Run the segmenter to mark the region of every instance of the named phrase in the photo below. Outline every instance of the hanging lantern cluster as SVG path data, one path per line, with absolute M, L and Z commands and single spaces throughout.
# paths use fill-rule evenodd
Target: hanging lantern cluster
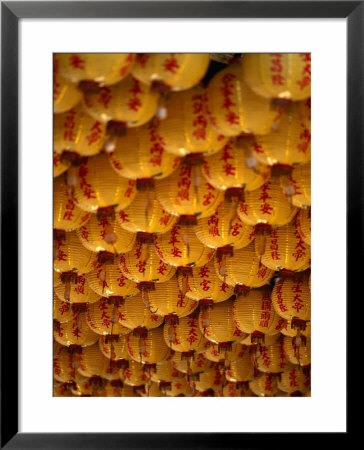
M 214 54 L 78 54 L 54 54 L 53 100 L 54 126 L 53 164 L 54 190 L 53 278 L 54 396 L 228 397 L 310 395 L 311 339 L 311 292 L 310 288 L 311 242 L 311 147 L 310 54 L 243 54 L 221 59 Z

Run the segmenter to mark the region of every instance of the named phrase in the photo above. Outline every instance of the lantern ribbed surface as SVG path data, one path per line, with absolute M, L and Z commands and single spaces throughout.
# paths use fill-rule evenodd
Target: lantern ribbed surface
M 195 389 L 200 392 L 203 392 L 209 389 L 217 390 L 217 389 L 221 388 L 225 381 L 225 379 L 219 368 L 213 368 L 198 375 L 198 381 L 194 381 Z
M 243 386 L 244 385 L 237 385 L 237 383 L 233 382 L 228 382 L 223 388 L 222 390 L 217 390 L 216 393 L 218 397 L 247 397 L 252 395 L 251 391 Z
M 109 303 L 107 298 L 103 298 L 96 302 L 87 306 L 86 316 L 87 322 L 89 326 L 95 333 L 103 335 L 114 335 L 127 334 L 130 330 L 126 327 L 122 325 L 118 322 L 119 319 L 117 306 Z
M 83 246 L 78 237 L 76 231 L 66 232 L 64 240 L 63 237 L 54 239 L 54 250 L 53 254 L 54 260 L 54 269 L 58 272 L 64 272 L 75 271 L 81 274 L 86 273 L 92 270 L 96 263 L 96 255 L 92 252 L 88 250 Z
M 156 195 L 165 210 L 174 215 L 195 215 L 199 217 L 208 217 L 212 215 L 223 199 L 223 193 L 207 182 L 203 175 L 201 166 L 190 166 L 182 163 L 172 176 L 156 182 Z
M 310 388 L 310 375 L 305 373 L 301 370 L 296 368 L 286 373 L 282 373 L 279 381 L 278 382 L 278 388 L 285 392 L 290 393 L 298 391 L 302 393 L 306 393 Z
M 111 86 L 107 86 L 101 87 L 97 92 L 89 92 L 84 95 L 84 105 L 89 115 L 101 122 L 105 123 L 111 120 L 124 123 L 128 127 L 137 127 L 143 125 L 153 118 L 157 110 L 159 95 L 156 91 L 141 83 L 129 74 L 125 79 L 118 83 Z
M 129 297 L 138 294 L 139 292 L 134 281 L 130 280 L 124 276 L 121 270 L 118 259 L 116 259 L 113 264 L 98 264 L 94 270 L 88 273 L 87 277 L 89 286 L 97 295 L 107 297 L 114 296 Z
M 307 163 L 293 168 L 289 181 L 294 188 L 294 193 L 292 196 L 292 203 L 296 206 L 301 208 L 311 206 L 311 163 Z
M 236 136 L 242 133 L 264 134 L 269 132 L 274 120 L 276 114 L 275 109 L 268 100 L 259 96 L 251 90 L 243 80 L 242 75 L 242 65 L 240 61 L 229 65 L 224 69 L 218 72 L 209 83 L 207 90 L 207 105 L 210 121 L 217 131 L 227 136 Z
M 117 212 L 116 218 L 122 228 L 128 231 L 135 233 L 140 231 L 142 232 L 162 234 L 170 230 L 175 224 L 177 220 L 177 217 L 165 211 L 161 204 L 157 199 L 155 190 L 148 189 L 144 191 L 138 191 L 132 203 L 126 208 Z
M 169 396 L 174 397 L 179 396 L 192 397 L 193 395 L 193 389 L 185 378 L 184 379 L 172 382 L 171 384 L 171 388 L 166 391 L 166 395 Z
M 308 283 L 308 274 L 295 274 L 294 276 L 282 277 L 275 285 L 272 292 L 272 299 L 273 305 L 277 313 L 282 317 L 287 320 L 294 318 L 297 318 L 305 321 L 310 320 L 311 312 L 311 298 Z
M 178 323 L 165 323 L 164 328 L 164 337 L 167 344 L 171 349 L 177 352 L 192 352 L 190 351 L 202 352 L 208 348 L 210 344 L 208 340 L 203 335 L 200 329 L 198 321 L 198 317 L 196 313 L 193 313 L 192 315 L 185 317 L 179 319 Z
M 65 323 L 61 324 L 58 331 L 54 330 L 54 337 L 56 341 L 63 345 L 76 345 L 80 346 L 85 347 L 92 345 L 98 341 L 99 335 L 93 332 L 90 328 L 87 323 L 86 317 L 86 313 L 81 312 L 81 313 L 74 312 L 72 319 Z
M 79 208 L 74 200 L 72 193 L 72 188 L 68 185 L 66 176 L 63 175 L 54 180 L 53 209 L 53 228 L 65 231 L 72 231 L 86 224 L 90 218 L 90 214 Z
M 268 283 L 274 274 L 274 271 L 260 263 L 259 258 L 255 251 L 254 242 L 245 247 L 235 251 L 233 256 L 226 255 L 224 260 L 224 256 L 220 258 L 215 258 L 215 268 L 220 279 L 232 286 L 239 284 L 251 287 L 260 287 Z
M 66 322 L 67 322 L 71 319 L 73 315 L 71 307 L 71 304 L 61 299 L 54 293 L 53 298 L 53 319 L 54 319 L 61 323 Z
M 230 349 L 219 349 L 218 344 L 211 343 L 211 346 L 203 353 L 205 357 L 211 361 L 215 362 L 224 361 L 228 361 L 233 362 L 242 359 L 248 351 L 248 347 L 237 342 L 233 342 Z
M 171 230 L 163 234 L 154 236 L 154 241 L 156 252 L 163 261 L 173 266 L 178 267 L 194 266 L 201 267 L 208 263 L 210 259 L 214 256 L 215 251 L 212 249 L 207 247 L 197 238 L 194 227 L 189 225 L 175 225 Z
M 255 395 L 265 397 L 271 397 L 275 396 L 278 392 L 277 382 L 277 378 L 272 376 L 266 372 L 261 375 L 248 383 L 251 390 Z
M 69 169 L 68 168 L 71 166 L 71 161 L 65 160 L 67 159 L 62 159 L 61 156 L 62 151 L 63 150 L 59 149 L 53 151 L 53 177 L 55 178 L 59 176 Z
M 126 385 L 133 386 L 139 386 L 146 383 L 148 380 L 148 375 L 144 370 L 144 366 L 140 363 L 133 360 L 129 361 L 129 367 L 120 370 L 121 378 Z
M 54 57 L 58 60 L 59 72 L 74 83 L 81 81 L 93 81 L 105 85 L 113 84 L 123 79 L 130 71 L 133 65 L 135 57 L 134 54 L 126 53 L 99 53 L 95 54 L 83 53 L 64 54 L 60 53 Z
M 116 361 L 119 360 L 126 360 L 130 359 L 127 349 L 127 343 L 126 339 L 127 335 L 119 336 L 117 340 L 108 340 L 108 336 L 100 336 L 99 342 L 99 346 L 100 350 L 106 358 Z M 130 332 L 129 328 L 127 332 Z
M 83 349 L 81 354 L 79 354 L 79 363 L 78 372 L 85 376 L 98 376 L 103 377 L 110 365 L 110 360 L 105 357 L 100 350 L 98 343 Z
M 89 250 L 95 252 L 105 251 L 111 253 L 126 253 L 132 249 L 136 238 L 136 235 L 123 229 L 120 225 L 118 221 L 106 217 L 102 218 L 98 218 L 96 214 L 92 214 L 88 222 L 77 230 L 77 235 L 84 246 Z
M 165 149 L 170 153 L 177 156 L 184 156 L 191 153 L 195 153 L 212 154 L 217 152 L 223 147 L 227 140 L 227 138 L 217 132 L 210 124 L 206 111 L 205 92 L 203 87 L 198 86 L 190 90 L 182 92 L 171 94 L 164 105 L 167 110 L 167 118 L 161 121 L 158 128 L 158 131 L 165 144 Z
M 166 151 L 166 143 L 160 132 L 158 125 L 158 121 L 155 119 L 142 126 L 128 129 L 125 135 L 121 136 L 114 140 L 115 149 L 109 155 L 111 165 L 116 172 L 121 176 L 131 179 L 153 178 L 158 179 L 164 178 L 170 175 L 178 166 L 180 158 Z
M 302 100 L 311 96 L 311 53 L 248 53 L 243 55 L 243 77 L 246 83 L 259 95 L 268 98 L 283 98 L 293 100 Z
M 167 361 L 156 365 L 155 371 L 151 374 L 151 379 L 154 381 L 164 381 L 169 382 L 176 381 L 182 378 L 183 377 L 183 373 L 179 372 L 173 365 L 173 361 Z
M 204 372 L 214 367 L 214 363 L 205 357 L 205 352 L 201 353 L 194 354 L 192 358 L 184 358 L 181 352 L 175 352 L 172 359 L 173 365 L 177 370 L 185 374 L 189 373 L 193 374 L 197 373 Z
M 89 286 L 89 281 L 88 274 L 81 274 L 76 277 L 75 280 L 68 283 L 62 283 L 55 287 L 54 289 L 57 296 L 61 301 L 63 300 L 72 303 L 94 303 L 100 299 L 100 295 L 94 292 Z
M 54 353 L 53 362 L 53 375 L 56 380 L 65 383 L 72 381 L 75 381 L 77 377 L 77 373 L 75 368 L 76 364 L 76 358 L 74 354 L 68 352 L 67 348 L 63 347 L 56 353 Z
M 118 316 L 120 324 L 132 330 L 139 327 L 144 327 L 149 330 L 160 326 L 163 322 L 164 318 L 152 313 L 150 309 L 145 306 L 145 302 L 147 298 L 143 300 L 141 293 L 137 295 L 132 297 L 125 298 L 124 303 L 118 306 Z
M 251 356 L 249 350 L 246 350 L 242 358 L 239 359 L 230 363 L 230 367 L 226 369 L 226 380 L 233 382 L 246 382 L 252 380 L 254 376 L 254 367 L 252 363 Z
M 78 167 L 70 167 L 68 174 L 68 179 L 70 183 L 74 184 L 74 196 L 79 207 L 89 212 L 95 212 L 100 208 L 109 207 L 114 206 L 116 210 L 126 208 L 132 201 L 136 193 L 136 184 L 134 180 L 129 180 L 118 176 L 110 166 L 107 155 L 101 154 L 91 158 L 85 158 Z
M 296 226 L 297 230 L 301 237 L 304 242 L 310 246 L 311 246 L 311 210 L 307 208 L 304 209 L 300 209 L 300 210 L 296 217 Z
M 264 345 L 271 345 L 278 341 L 281 337 L 281 336 L 279 333 L 272 335 L 264 335 Z M 256 340 L 255 335 L 249 334 L 247 337 L 239 342 L 243 345 L 249 346 L 256 345 Z
M 103 146 L 106 134 L 106 128 L 104 124 L 89 115 L 81 104 L 64 113 L 54 115 L 53 123 L 54 149 L 59 153 L 66 151 L 74 152 L 82 156 L 93 156 L 100 152 Z
M 297 328 L 292 328 L 292 318 L 291 320 L 287 320 L 285 326 L 281 329 L 281 333 L 285 336 L 293 337 L 297 336 L 298 332 Z M 304 336 L 307 337 L 311 337 L 311 323 L 309 320 L 305 325 L 305 329 L 303 330 L 299 330 L 299 334 Z
M 278 373 L 287 371 L 291 369 L 292 365 L 286 357 L 283 346 L 282 340 L 280 340 L 275 343 L 271 345 L 263 345 L 258 348 L 255 359 L 257 369 L 262 372 L 274 373 Z
M 124 255 L 120 255 L 120 267 L 123 273 L 127 278 L 137 282 L 151 281 L 156 282 L 163 282 L 169 280 L 175 273 L 176 269 L 162 260 L 158 255 L 153 244 L 144 243 L 140 242 L 136 242 L 133 249 Z
M 233 302 L 233 315 L 236 326 L 242 331 L 249 334 L 253 333 L 255 331 L 265 334 L 273 335 L 279 333 L 286 321 L 280 317 L 275 310 L 271 298 L 271 288 L 264 288 L 254 289 L 250 290 L 246 295 L 241 295 Z
M 266 182 L 270 175 L 270 171 L 269 167 L 259 163 L 253 154 L 254 139 L 250 137 L 243 137 L 238 140 L 231 139 L 226 143 L 221 151 L 212 155 L 208 155 L 204 158 L 204 162 L 202 172 L 209 183 L 218 189 L 224 190 L 234 187 L 243 187 L 249 191 L 257 189 Z
M 283 349 L 285 356 L 290 363 L 297 365 L 304 366 L 308 366 L 311 362 L 311 338 L 307 337 L 305 341 L 301 338 L 297 337 L 283 337 Z M 299 338 L 301 342 L 299 344 Z
M 210 61 L 210 54 L 192 53 L 138 53 L 132 72 L 133 76 L 145 84 L 149 85 L 154 82 L 161 82 L 167 86 L 173 91 L 177 91 L 189 89 L 196 85 L 202 79 L 206 72 Z
M 53 81 L 53 112 L 56 114 L 63 113 L 71 109 L 77 105 L 81 101 L 82 97 L 82 92 L 71 82 L 59 74 L 54 72 Z
M 136 361 L 139 362 L 150 364 L 158 363 L 166 359 L 170 352 L 170 348 L 166 345 L 163 334 L 163 327 L 159 327 L 148 331 L 147 337 L 142 337 L 136 336 L 131 333 L 127 336 L 127 348 L 129 356 Z

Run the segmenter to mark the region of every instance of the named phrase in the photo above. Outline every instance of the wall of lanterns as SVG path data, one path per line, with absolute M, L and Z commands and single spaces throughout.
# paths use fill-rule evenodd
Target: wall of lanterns
M 226 58 L 208 54 L 54 54 L 54 295 L 54 396 L 310 396 L 311 230 L 310 155 L 311 68 L 310 54 L 244 54 Z

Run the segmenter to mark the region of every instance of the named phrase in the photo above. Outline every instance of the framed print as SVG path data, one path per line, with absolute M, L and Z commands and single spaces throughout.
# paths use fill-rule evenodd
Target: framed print
M 118 448 L 253 447 L 278 438 L 280 433 L 298 433 L 304 443 L 311 433 L 338 433 L 335 439 L 347 438 L 347 302 L 359 278 L 361 263 L 353 256 L 362 250 L 363 2 L 117 1 L 113 2 L 2 2 L 1 293 L 1 446 L 5 448 Z

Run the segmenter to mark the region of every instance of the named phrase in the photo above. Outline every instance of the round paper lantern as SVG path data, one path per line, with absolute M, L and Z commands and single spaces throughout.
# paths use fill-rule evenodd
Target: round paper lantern
M 116 210 L 124 209 L 131 203 L 136 193 L 135 181 L 126 179 L 118 176 L 112 169 L 109 164 L 107 155 L 101 154 L 91 158 L 84 158 L 79 167 L 70 167 L 68 174 L 68 181 L 74 188 L 74 193 L 78 206 L 86 211 L 95 212 L 100 208 L 104 208 L 114 206 Z
M 305 270 L 310 264 L 310 256 L 311 258 L 310 247 L 302 239 L 297 229 L 296 223 L 294 221 L 293 223 L 275 228 L 271 232 L 268 236 L 257 236 L 255 240 L 255 246 L 257 254 L 261 254 L 261 262 L 271 270 L 280 270 L 285 269 L 291 271 Z M 261 249 L 261 239 L 265 239 L 265 244 L 263 244 L 264 252 Z
M 121 378 L 126 385 L 133 386 L 139 386 L 145 384 L 148 380 L 148 376 L 144 369 L 144 365 L 133 360 L 131 360 L 128 367 L 121 370 Z
M 127 297 L 135 295 L 139 293 L 135 283 L 124 276 L 119 265 L 119 261 L 117 260 L 112 264 L 98 264 L 95 270 L 89 272 L 87 277 L 90 288 L 97 294 L 104 297 Z
M 133 387 L 125 385 L 118 379 L 119 380 L 112 380 L 107 382 L 105 386 L 103 386 L 99 395 L 97 396 L 106 397 L 137 397 L 138 395 L 134 392 Z
M 93 81 L 102 85 L 110 85 L 116 83 L 124 78 L 130 71 L 134 63 L 135 55 L 126 53 L 60 53 L 56 55 L 58 61 L 59 71 L 63 76 L 75 83 L 82 81 Z
M 60 284 L 54 288 L 56 294 L 60 301 L 66 301 L 70 303 L 94 303 L 99 300 L 100 296 L 92 290 L 90 289 L 88 281 L 88 275 L 82 274 L 77 276 L 69 282 L 65 282 Z
M 68 170 L 68 169 L 71 165 L 71 161 L 66 159 L 61 158 L 61 153 L 62 153 L 60 149 L 54 149 L 53 154 L 53 177 L 55 178 L 59 176 L 63 173 Z
M 197 391 L 202 392 L 206 391 L 209 389 L 217 390 L 217 389 L 221 388 L 226 381 L 224 376 L 223 376 L 222 372 L 219 367 L 214 367 L 208 371 L 198 374 L 198 380 L 194 382 L 194 386 Z
M 198 317 L 196 313 L 192 313 L 191 315 L 179 319 L 178 322 L 173 321 L 164 325 L 164 337 L 167 344 L 172 350 L 189 354 L 192 356 L 194 351 L 197 352 L 201 352 L 205 350 L 209 347 L 210 343 L 203 335 L 199 327 L 198 321 Z
M 214 367 L 214 362 L 211 361 L 204 356 L 205 352 L 201 353 L 194 353 L 192 357 L 184 357 L 182 352 L 175 352 L 172 359 L 173 365 L 178 371 L 188 375 L 197 373 L 204 372 Z
M 275 122 L 269 134 L 255 136 L 255 143 L 253 147 L 253 155 L 260 163 L 272 165 L 277 164 L 287 165 L 291 166 L 299 164 L 304 164 L 310 162 L 311 152 L 311 132 L 298 104 L 294 103 L 283 106 L 280 106 Z
M 296 324 L 294 319 L 289 319 L 291 320 L 287 320 L 285 326 L 281 329 L 281 333 L 285 336 L 294 337 L 298 335 L 298 332 Z M 301 335 L 305 337 L 311 337 L 311 324 L 308 320 L 305 325 L 305 329 L 300 329 L 299 331 L 299 335 Z
M 177 217 L 164 210 L 160 202 L 157 200 L 155 190 L 146 189 L 142 191 L 138 191 L 132 203 L 125 209 L 118 211 L 116 218 L 122 228 L 130 232 L 135 233 L 139 231 L 149 233 L 164 233 L 170 230 L 177 222 Z
M 181 380 L 179 380 L 171 383 L 170 387 L 166 391 L 166 395 L 172 397 L 192 397 L 194 393 L 194 392 L 188 381 L 184 378 Z
M 293 188 L 292 203 L 296 206 L 302 208 L 307 207 L 311 205 L 311 163 L 307 164 L 304 164 L 293 168 L 289 181 Z
M 254 394 L 258 396 L 265 397 L 271 397 L 275 396 L 278 392 L 277 382 L 277 378 L 268 373 L 264 373 L 255 379 L 249 382 L 249 387 Z
M 252 395 L 251 391 L 243 386 L 243 384 L 232 382 L 228 382 L 222 389 L 215 391 L 217 397 L 247 397 Z
M 180 372 L 176 369 L 175 369 L 172 361 L 165 361 L 167 362 L 162 362 L 158 364 L 156 364 L 155 370 L 151 375 L 151 379 L 154 381 L 161 381 L 170 382 L 179 380 L 183 377 L 183 373 Z
M 128 75 L 124 80 L 112 86 L 106 86 L 96 89 L 90 89 L 84 95 L 84 102 L 85 108 L 90 116 L 103 123 L 111 121 L 118 122 L 122 122 L 122 127 L 137 127 L 143 125 L 153 118 L 157 110 L 159 97 L 158 92 L 144 85 L 130 75 Z
M 296 217 L 296 228 L 299 234 L 302 239 L 307 245 L 311 246 L 311 209 L 306 208 L 304 209 L 300 209 L 300 210 Z
M 257 289 L 253 289 L 246 293 L 246 295 L 240 295 L 233 303 L 233 315 L 236 326 L 245 333 L 252 334 L 258 339 L 264 339 L 264 335 L 268 334 L 271 335 L 278 334 L 284 325 L 286 321 L 277 314 L 273 306 L 271 298 L 271 288 L 267 287 Z
M 197 238 L 206 246 L 212 248 L 216 248 L 228 246 L 230 245 L 237 249 L 247 246 L 254 238 L 254 228 L 243 223 L 237 214 L 237 205 L 238 199 L 233 200 L 226 200 L 218 207 L 213 215 L 207 218 L 203 218 L 199 219 L 195 230 Z
M 235 140 L 231 139 L 226 143 L 221 151 L 215 154 L 205 157 L 202 172 L 209 183 L 218 189 L 224 190 L 235 187 L 243 187 L 249 191 L 257 189 L 266 182 L 270 175 L 270 168 L 258 162 L 253 154 L 254 138 L 247 136 Z
M 229 285 L 232 286 L 241 285 L 249 287 L 260 287 L 268 283 L 274 274 L 274 271 L 265 266 L 259 261 L 259 258 L 255 252 L 254 242 L 245 247 L 235 251 L 233 256 L 226 255 L 225 261 L 222 257 L 215 259 L 215 267 L 219 278 Z
M 156 284 L 155 289 L 150 291 L 148 295 L 151 308 L 157 315 L 162 316 L 174 315 L 180 317 L 186 316 L 193 312 L 198 307 L 198 302 L 192 299 L 182 295 L 177 278 L 174 277 L 163 283 Z
M 167 177 L 175 170 L 181 159 L 167 152 L 165 141 L 160 133 L 157 120 L 153 120 L 145 125 L 130 129 L 123 135 L 113 141 L 113 151 L 109 153 L 109 158 L 111 165 L 119 175 L 131 179 L 137 179 L 152 178 L 159 179 Z
M 61 383 L 59 384 L 54 384 L 53 391 L 53 396 L 56 397 L 72 397 L 74 396 L 71 389 L 71 384 Z
M 263 341 L 257 334 L 249 334 L 248 336 L 241 341 L 239 342 L 243 345 L 249 346 L 253 346 L 257 345 L 257 341 Z M 281 338 L 281 336 L 278 332 L 278 334 L 270 335 L 264 335 L 264 341 L 264 345 L 271 345 L 276 342 Z
M 91 215 L 78 207 L 73 198 L 72 192 L 72 188 L 68 185 L 66 176 L 61 176 L 54 180 L 53 187 L 53 227 L 58 230 L 69 231 L 79 228 L 87 223 Z
M 95 214 L 92 214 L 88 222 L 77 230 L 77 235 L 84 246 L 89 250 L 94 252 L 98 252 L 102 251 L 114 254 L 125 253 L 132 249 L 135 241 L 136 235 L 125 230 L 119 225 L 118 221 L 112 219 L 112 217 L 99 217 Z
M 264 134 L 269 132 L 274 120 L 276 113 L 274 106 L 269 101 L 253 92 L 243 80 L 242 73 L 242 65 L 240 61 L 231 63 L 224 69 L 218 72 L 209 83 L 207 90 L 207 105 L 210 121 L 217 131 L 226 136 L 236 136 L 242 133 Z
M 82 353 L 79 354 L 79 363 L 78 372 L 85 376 L 94 376 L 103 377 L 106 372 L 111 365 L 111 361 L 104 356 L 100 350 L 97 342 L 95 344 L 84 349 L 82 349 Z
M 272 299 L 273 305 L 277 313 L 282 317 L 287 320 L 293 319 L 306 322 L 306 321 L 310 320 L 311 310 L 311 305 L 310 292 L 308 284 L 308 274 L 294 274 L 294 276 L 289 276 L 280 278 L 273 288 L 272 295 Z M 297 328 L 297 324 L 291 323 L 296 328 Z M 298 328 L 300 328 L 299 324 L 298 322 Z
M 162 361 L 166 359 L 170 352 L 170 348 L 165 344 L 163 333 L 163 328 L 159 327 L 148 331 L 148 335 L 145 337 L 136 336 L 131 332 L 127 337 L 127 349 L 131 358 L 139 362 L 149 364 L 154 364 Z
M 169 280 L 175 273 L 175 268 L 164 262 L 158 255 L 153 244 L 142 242 L 137 240 L 132 251 L 120 256 L 120 267 L 124 275 L 128 278 L 138 283 L 143 282 L 163 282 Z
M 86 273 L 92 270 L 96 261 L 96 257 L 95 254 L 86 249 L 81 243 L 75 231 L 68 232 L 61 236 L 55 236 L 54 241 L 54 268 L 56 271 L 61 273 L 73 271 L 82 274 Z
M 231 362 L 229 367 L 226 369 L 225 374 L 227 380 L 231 382 L 246 382 L 254 378 L 254 367 L 252 363 L 251 356 L 247 346 L 243 356 L 237 360 Z
M 302 393 L 307 393 L 310 389 L 310 375 L 305 373 L 301 370 L 295 368 L 287 373 L 282 373 L 279 381 L 278 382 L 278 387 L 283 391 L 289 393 L 297 392 L 298 391 Z
M 231 297 L 234 293 L 234 289 L 218 277 L 214 265 L 214 261 L 210 261 L 208 264 L 202 267 L 194 267 L 192 270 L 192 276 L 188 277 L 187 284 L 186 297 L 198 301 L 206 299 L 210 299 L 215 303 L 224 301 Z M 183 284 L 180 277 L 179 281 L 181 291 L 183 288 Z
M 156 251 L 159 257 L 165 262 L 173 266 L 178 267 L 196 266 L 200 267 L 208 263 L 213 256 L 215 252 L 202 244 L 202 243 L 196 236 L 194 227 L 189 225 L 181 225 L 177 224 L 169 231 L 163 234 L 154 236 L 154 242 Z
M 99 336 L 91 330 L 87 324 L 85 312 L 74 312 L 72 319 L 65 323 L 59 325 L 59 327 L 54 330 L 54 337 L 56 341 L 63 345 L 72 346 L 72 345 L 86 347 L 94 344 L 98 340 Z
M 258 348 L 254 356 L 256 366 L 258 370 L 262 372 L 277 373 L 284 372 L 289 370 L 293 367 L 286 357 L 283 347 L 283 342 L 280 340 L 275 343 L 269 346 L 263 345 Z
M 129 297 L 124 299 L 124 303 L 118 306 L 118 316 L 120 324 L 132 330 L 142 327 L 150 330 L 159 326 L 163 323 L 163 318 L 151 312 L 150 308 L 147 308 L 141 294 L 139 294 L 133 297 Z
M 210 55 L 206 53 L 205 54 L 197 53 L 140 53 L 137 57 L 132 72 L 133 76 L 148 86 L 155 81 L 162 82 L 173 91 L 187 90 L 199 83 L 207 71 L 210 60 Z
M 199 323 L 200 329 L 204 336 L 211 342 L 220 344 L 232 341 L 240 340 L 244 337 L 243 334 L 236 326 L 233 319 L 233 300 L 227 300 L 227 301 L 215 304 L 212 308 L 208 308 L 201 311 L 199 315 Z
M 218 344 L 212 343 L 210 347 L 204 352 L 204 356 L 211 361 L 216 362 L 225 362 L 226 367 L 230 367 L 230 362 L 236 361 L 242 359 L 248 351 L 248 347 L 237 342 L 233 342 L 230 348 L 219 348 Z
M 65 301 L 62 301 L 58 296 L 54 294 L 53 297 L 53 319 L 59 321 L 57 322 L 62 323 L 67 322 L 72 319 L 73 313 L 72 314 L 71 304 Z
M 258 95 L 268 98 L 281 98 L 293 100 L 302 100 L 311 96 L 311 53 L 250 53 L 243 56 L 243 79 Z
M 69 352 L 67 348 L 61 346 L 56 353 L 54 351 L 53 362 L 53 373 L 54 379 L 60 382 L 65 383 L 76 381 L 77 373 L 75 369 L 76 363 L 75 357 L 73 353 Z
M 82 92 L 71 82 L 62 76 L 54 69 L 53 76 L 53 111 L 55 114 L 59 113 L 63 113 L 71 109 L 77 105 L 81 101 L 82 97 Z M 53 62 L 56 63 L 56 61 Z
M 311 364 L 311 337 L 297 336 L 295 337 L 283 337 L 283 351 L 288 361 L 293 364 L 302 366 L 306 366 Z
M 223 135 L 218 133 L 211 125 L 207 116 L 205 100 L 205 92 L 203 87 L 199 86 L 190 90 L 173 94 L 170 95 L 165 104 L 167 112 L 167 118 L 161 121 L 159 125 L 158 131 L 165 144 L 165 149 L 170 153 L 177 156 L 184 156 L 191 153 L 195 153 L 212 154 L 217 152 L 223 147 L 227 140 Z
M 174 215 L 195 215 L 199 217 L 208 217 L 212 215 L 223 199 L 223 193 L 215 188 L 204 179 L 201 166 L 184 164 L 180 165 L 176 171 L 172 176 L 156 182 L 156 195 L 165 210 Z
M 54 126 L 54 136 L 53 134 L 54 149 L 59 153 L 65 151 L 77 154 L 83 156 L 90 156 L 95 155 L 101 151 L 104 143 L 106 132 L 106 126 L 99 121 L 90 116 L 81 104 L 64 113 L 54 115 L 53 128 Z
M 117 305 L 112 303 L 109 299 L 103 298 L 98 301 L 92 304 L 87 305 L 86 317 L 88 326 L 96 333 L 103 335 L 120 335 L 129 333 L 130 330 L 118 322 L 119 319 Z
M 238 210 L 239 217 L 245 224 L 253 226 L 259 224 L 279 225 L 279 226 L 288 224 L 293 218 L 297 212 L 297 208 L 292 205 L 284 194 L 278 177 L 271 177 L 266 183 L 256 190 L 245 192 L 244 199 L 239 205 Z
M 100 336 L 99 342 L 99 346 L 100 350 L 106 358 L 110 359 L 114 361 L 119 361 L 121 360 L 126 361 L 130 359 L 127 349 L 126 335 L 120 335 L 116 338 L 109 336 Z M 130 331 L 128 328 L 128 332 Z

